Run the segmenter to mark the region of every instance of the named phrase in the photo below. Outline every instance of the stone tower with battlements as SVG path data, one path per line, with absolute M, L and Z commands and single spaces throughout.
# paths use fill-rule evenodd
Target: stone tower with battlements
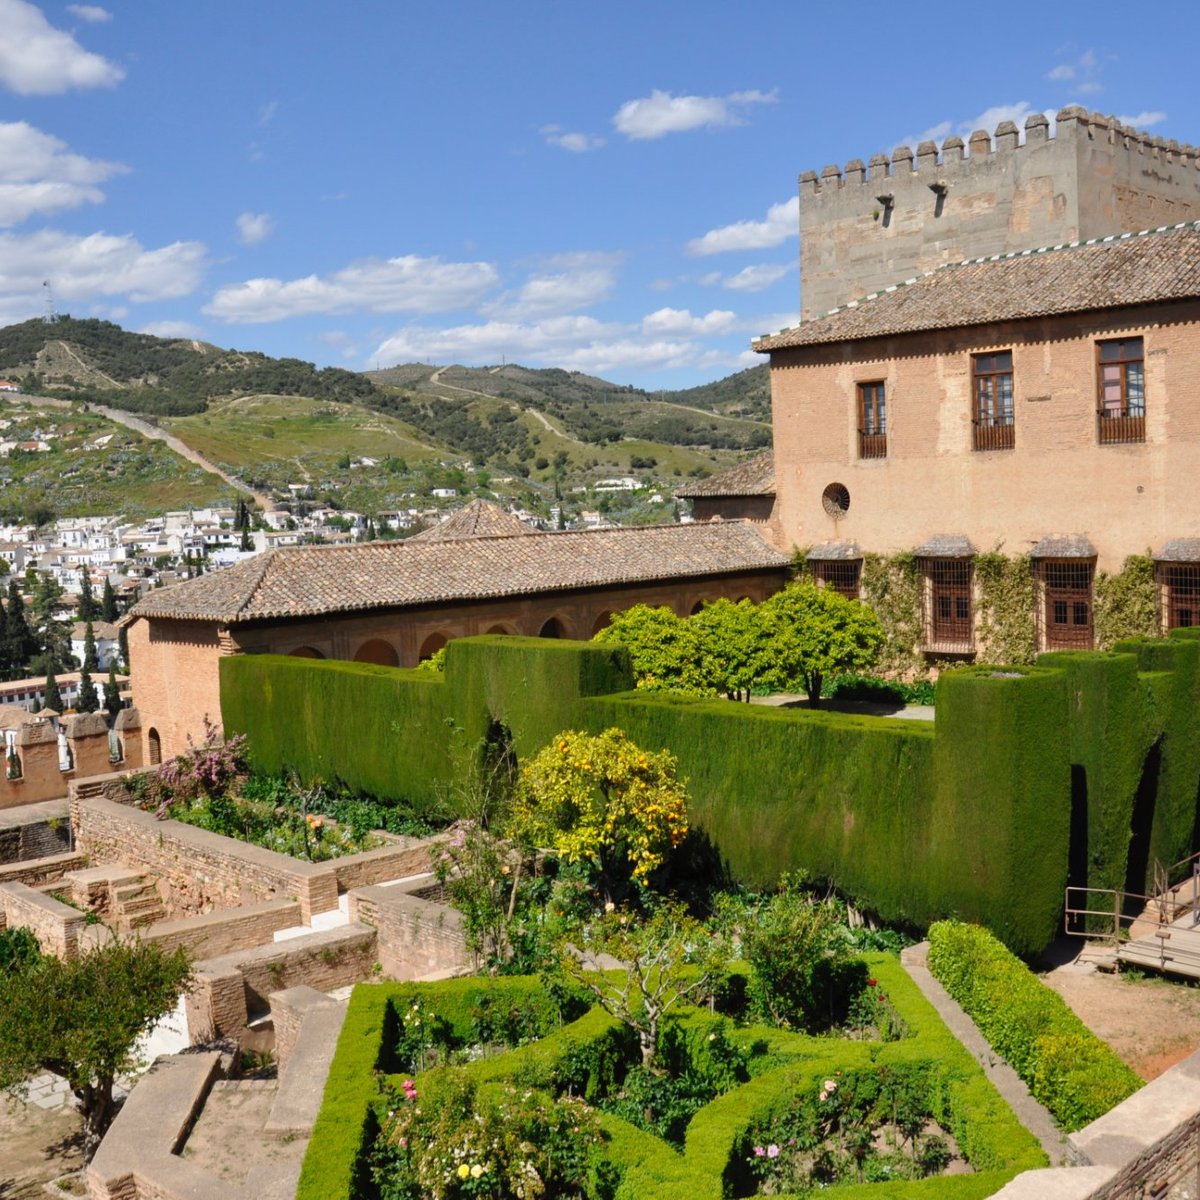
M 933 141 L 898 148 L 890 158 L 883 155 L 800 175 L 801 299 L 804 320 L 951 262 L 1200 219 L 1200 148 L 1151 136 L 1120 124 L 1117 120 L 1073 106 L 1058 112 L 1053 137 L 1046 116 L 1033 113 L 1026 122 L 1024 144 L 1014 122 L 1002 122 L 994 133 L 975 131 L 965 146 L 961 137 L 947 137 L 940 151 Z

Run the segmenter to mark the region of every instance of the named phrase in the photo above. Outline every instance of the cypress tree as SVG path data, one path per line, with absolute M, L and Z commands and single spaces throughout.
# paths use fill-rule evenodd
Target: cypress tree
M 53 668 L 48 669 L 44 690 L 44 708 L 51 709 L 55 712 L 61 714 L 63 710 L 63 702 L 59 690 Z
M 99 671 L 99 666 L 92 620 L 86 622 L 83 665 L 84 669 L 90 672 Z
M 85 665 L 81 672 L 80 685 L 75 707 L 77 712 L 84 713 L 90 713 L 98 711 L 100 704 L 98 694 L 90 672 Z
M 248 524 L 242 526 L 239 548 L 243 552 L 253 550 L 253 545 Z
M 85 568 L 81 573 L 81 581 L 79 598 L 77 610 L 77 618 L 81 621 L 92 621 L 99 615 L 90 578 L 90 572 Z
M 129 654 L 127 626 L 121 625 L 118 632 L 118 640 L 120 657 L 126 671 L 128 671 L 130 662 Z
M 104 685 L 104 706 L 111 721 L 115 721 L 123 706 L 115 673 L 115 664 L 110 663 L 108 678 Z
M 101 617 L 104 622 L 115 623 L 119 616 L 119 612 L 116 597 L 110 579 L 106 577 L 104 583 L 101 605 Z
M 25 603 L 17 580 L 13 577 L 9 583 L 3 635 L 4 648 L 2 657 L 13 677 L 20 677 L 29 661 L 38 650 L 38 645 L 30 630 L 26 616 Z

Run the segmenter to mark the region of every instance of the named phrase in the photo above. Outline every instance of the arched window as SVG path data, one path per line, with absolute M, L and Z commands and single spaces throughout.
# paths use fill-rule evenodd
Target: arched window
M 446 634 L 438 632 L 428 636 L 422 644 L 418 658 L 422 662 L 430 658 L 448 644 L 449 639 Z
M 399 666 L 399 656 L 391 644 L 382 639 L 375 638 L 365 642 L 357 649 L 353 661 L 393 667 Z
M 159 733 L 155 728 L 151 728 L 148 732 L 148 756 L 150 765 L 156 765 L 161 764 L 162 760 L 161 741 Z

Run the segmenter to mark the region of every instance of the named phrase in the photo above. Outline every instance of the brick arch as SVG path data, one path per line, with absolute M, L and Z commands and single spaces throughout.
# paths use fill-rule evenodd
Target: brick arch
M 318 650 L 310 646 L 305 645 L 295 648 L 289 652 L 289 656 L 316 659 L 324 659 L 325 655 Z
M 593 637 L 602 630 L 608 627 L 611 621 L 613 614 L 612 610 L 603 610 L 597 617 L 592 626 L 591 633 Z
M 399 657 L 394 647 L 384 639 L 378 638 L 373 638 L 364 642 L 359 646 L 354 655 L 354 661 L 392 667 L 399 667 Z
M 507 623 L 496 623 L 485 631 L 487 634 L 512 635 L 516 633 L 515 629 Z
M 552 616 L 545 621 L 540 628 L 537 636 L 544 638 L 555 639 L 567 638 L 568 635 L 565 624 L 559 616 Z
M 704 598 L 703 598 L 696 601 L 691 607 L 689 615 L 697 615 L 710 601 Z
M 148 731 L 147 737 L 148 755 L 148 765 L 154 765 L 161 764 L 162 758 L 161 738 L 156 728 L 152 727 Z
M 418 657 L 418 661 L 424 661 L 430 658 L 447 645 L 450 638 L 446 633 L 439 631 L 427 636 L 421 646 Z

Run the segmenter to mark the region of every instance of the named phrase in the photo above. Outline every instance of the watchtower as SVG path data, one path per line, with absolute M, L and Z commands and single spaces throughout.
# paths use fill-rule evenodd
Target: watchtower
M 859 159 L 800 174 L 801 298 L 804 319 L 929 271 L 944 263 L 1138 230 L 1200 218 L 1200 149 L 1125 127 L 1117 119 L 1072 106 L 1058 112 L 1053 136 L 1046 116 L 1035 112 L 1025 122 L 1025 143 L 1013 121 L 1001 122 L 993 135 L 979 129 L 965 144 L 960 137 L 947 137 L 940 150 L 933 140 L 897 148 L 890 157 L 877 153 L 866 165 Z

